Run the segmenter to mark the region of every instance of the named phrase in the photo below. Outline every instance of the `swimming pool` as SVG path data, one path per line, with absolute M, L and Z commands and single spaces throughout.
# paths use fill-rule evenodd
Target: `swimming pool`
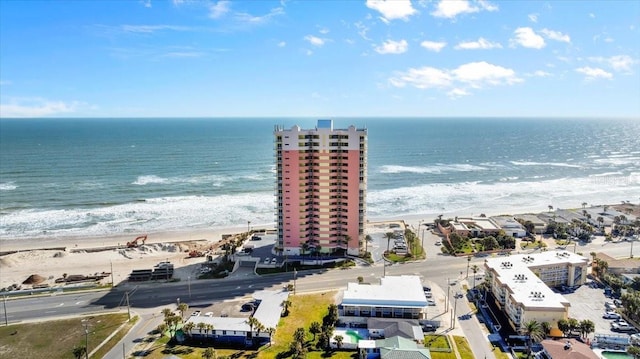
M 602 351 L 601 355 L 605 358 L 608 359 L 633 359 L 633 356 L 623 352 L 622 352 Z

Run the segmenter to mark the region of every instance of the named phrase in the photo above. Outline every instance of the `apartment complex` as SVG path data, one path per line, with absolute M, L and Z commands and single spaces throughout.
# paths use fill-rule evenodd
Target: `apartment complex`
M 332 253 L 341 249 L 356 256 L 359 252 L 359 242 L 363 239 L 366 220 L 367 148 L 367 130 L 351 126 L 346 129 L 333 129 L 333 120 L 318 120 L 316 129 L 301 129 L 298 125 L 287 130 L 277 125 L 274 131 L 277 181 L 276 186 L 278 245 L 283 254 L 293 255 L 315 253 Z
M 543 253 L 513 255 L 506 257 L 498 257 L 485 260 L 486 281 L 496 303 L 506 315 L 512 327 L 516 330 L 520 329 L 522 324 L 532 320 L 540 322 L 548 322 L 552 327 L 558 328 L 557 322 L 561 319 L 567 319 L 570 303 L 560 294 L 553 291 L 550 287 L 565 286 L 574 286 L 584 284 L 587 275 L 588 259 L 582 256 L 565 251 L 548 251 Z

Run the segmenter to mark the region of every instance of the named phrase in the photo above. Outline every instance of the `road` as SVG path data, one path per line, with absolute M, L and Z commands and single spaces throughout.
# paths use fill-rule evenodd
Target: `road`
M 293 284 L 293 272 L 274 275 L 235 277 L 218 280 L 202 280 L 172 283 L 123 284 L 109 291 L 86 292 L 79 294 L 50 295 L 21 299 L 6 300 L 6 320 L 10 322 L 37 321 L 47 318 L 71 316 L 114 310 L 123 310 L 126 306 L 126 292 L 131 309 L 142 314 L 144 319 L 151 318 L 163 307 L 175 305 L 179 300 L 188 303 L 190 307 L 205 307 L 218 301 L 249 296 L 256 291 L 264 289 L 282 288 L 288 284 Z M 434 283 L 446 290 L 451 289 L 451 308 L 456 307 L 455 318 L 469 313 L 470 309 L 465 298 L 459 299 L 457 305 L 453 299 L 453 293 L 462 289 L 462 280 L 466 275 L 467 266 L 479 265 L 482 269 L 484 258 L 472 258 L 470 263 L 464 258 L 457 258 L 439 254 L 439 247 L 432 244 L 436 241 L 429 236 L 425 236 L 425 246 L 428 252 L 428 258 L 424 261 L 384 266 L 380 263 L 373 266 L 363 266 L 342 270 L 314 270 L 297 272 L 296 285 L 297 292 L 311 292 L 345 288 L 347 283 L 356 281 L 361 276 L 368 282 L 374 282 L 384 275 L 414 274 Z M 476 355 L 487 354 L 488 359 L 493 357 L 486 343 L 486 335 L 479 329 L 478 319 L 473 318 L 456 322 L 464 331 Z M 631 248 L 631 242 L 609 243 L 597 241 L 584 245 L 569 246 L 567 250 L 575 249 L 587 256 L 593 251 L 606 253 L 616 257 L 628 256 Z M 448 286 L 449 280 L 457 280 L 454 286 Z M 138 336 L 147 329 L 146 324 L 144 330 L 133 334 Z

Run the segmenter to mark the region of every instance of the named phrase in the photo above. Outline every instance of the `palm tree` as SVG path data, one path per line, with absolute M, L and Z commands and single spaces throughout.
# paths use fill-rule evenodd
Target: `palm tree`
M 186 322 L 188 323 L 184 324 L 183 329 L 190 337 L 191 335 L 191 333 L 193 329 L 194 329 L 196 325 L 192 322 Z
M 640 347 L 634 346 L 628 346 L 627 349 L 627 353 L 633 356 L 634 358 L 635 359 L 640 359 Z
M 522 334 L 528 336 L 527 345 L 527 357 L 531 357 L 531 348 L 534 341 L 537 342 L 541 340 L 543 336 L 543 329 L 540 323 L 535 320 L 533 320 L 523 323 L 520 330 Z
M 205 327 L 205 334 L 208 336 L 209 331 L 211 331 L 213 336 L 213 332 L 214 326 L 211 324 L 206 324 Z
M 548 322 L 542 322 L 541 325 L 542 330 L 544 334 L 544 337 L 547 337 L 550 333 L 552 328 L 550 323 Z
M 273 327 L 269 327 L 268 329 L 267 327 L 265 331 L 269 334 L 269 343 L 271 347 L 272 337 L 273 333 L 274 335 L 275 329 Z
M 177 308 L 178 310 L 181 314 L 181 318 L 184 318 L 184 315 L 185 313 L 189 308 L 188 304 L 181 302 L 178 306 Z
M 321 333 L 322 329 L 321 325 L 319 322 L 315 321 L 310 324 L 309 332 L 313 334 L 313 341 L 317 340 L 316 339 L 316 335 L 320 333 Z
M 162 336 L 164 332 L 168 329 L 168 327 L 166 323 L 160 323 L 156 328 L 156 329 L 159 333 L 161 337 Z
M 582 207 L 584 210 L 587 205 L 587 202 L 583 202 L 582 205 Z
M 281 304 L 281 305 L 283 308 L 283 315 L 286 316 L 289 312 L 289 308 L 290 308 L 292 303 L 291 302 L 289 299 L 285 299 Z
M 340 335 L 337 335 L 333 338 L 335 339 L 337 348 L 340 349 L 342 346 L 344 339 L 344 337 Z
M 394 233 L 393 232 L 389 232 L 385 233 L 385 235 L 386 238 L 388 243 L 387 248 L 387 253 L 389 252 L 390 240 L 394 237 Z
M 368 251 L 368 244 L 372 239 L 372 237 L 370 235 L 366 235 L 365 238 L 365 253 L 369 252 Z
M 604 218 L 602 216 L 598 216 L 596 220 L 599 224 L 600 229 L 603 229 L 604 225 Z
M 81 359 L 85 357 L 86 353 L 86 347 L 82 346 L 75 346 L 72 352 L 75 358 L 77 359 Z
M 475 288 L 476 284 L 476 274 L 479 270 L 479 266 L 474 264 L 471 268 L 472 271 L 474 276 L 473 281 L 473 288 Z
M 570 328 L 569 323 L 568 321 L 564 319 L 560 319 L 559 321 L 558 319 L 558 328 L 563 334 L 565 337 L 570 332 Z
M 161 312 L 164 316 L 166 318 L 174 314 L 172 310 L 168 308 L 163 308 Z
M 592 321 L 587 319 L 585 320 L 580 321 L 579 326 L 580 333 L 581 333 L 583 337 L 587 337 L 589 333 L 590 333 L 594 332 L 595 328 L 595 323 Z
M 199 322 L 198 324 L 197 322 L 196 328 L 198 329 L 200 334 L 202 333 L 203 329 L 205 329 L 206 325 L 204 322 Z
M 217 354 L 215 350 L 213 348 L 209 347 L 205 349 L 202 355 L 203 359 L 215 359 L 217 358 Z
M 251 316 L 244 322 L 249 325 L 250 329 L 251 337 L 254 335 L 252 335 L 253 329 L 259 322 L 256 317 Z
M 552 211 L 554 207 L 552 205 L 548 205 L 548 209 L 549 211 L 547 212 L 551 212 Z

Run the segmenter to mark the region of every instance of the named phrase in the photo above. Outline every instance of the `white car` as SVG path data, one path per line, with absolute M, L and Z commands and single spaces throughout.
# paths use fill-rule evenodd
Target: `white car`
M 605 319 L 619 319 L 621 318 L 619 314 L 614 312 L 605 312 L 602 317 Z
M 265 264 L 269 264 L 271 260 L 271 259 L 272 258 L 269 257 L 265 258 L 264 262 Z
M 427 302 L 428 306 L 436 306 L 436 302 L 434 300 L 428 299 Z
M 213 316 L 213 312 L 207 312 L 203 315 L 206 317 L 211 317 Z
M 277 264 L 277 258 L 272 258 L 270 263 L 273 264 Z
M 197 310 L 195 311 L 191 314 L 192 317 L 196 317 L 200 316 L 201 312 L 202 311 Z

